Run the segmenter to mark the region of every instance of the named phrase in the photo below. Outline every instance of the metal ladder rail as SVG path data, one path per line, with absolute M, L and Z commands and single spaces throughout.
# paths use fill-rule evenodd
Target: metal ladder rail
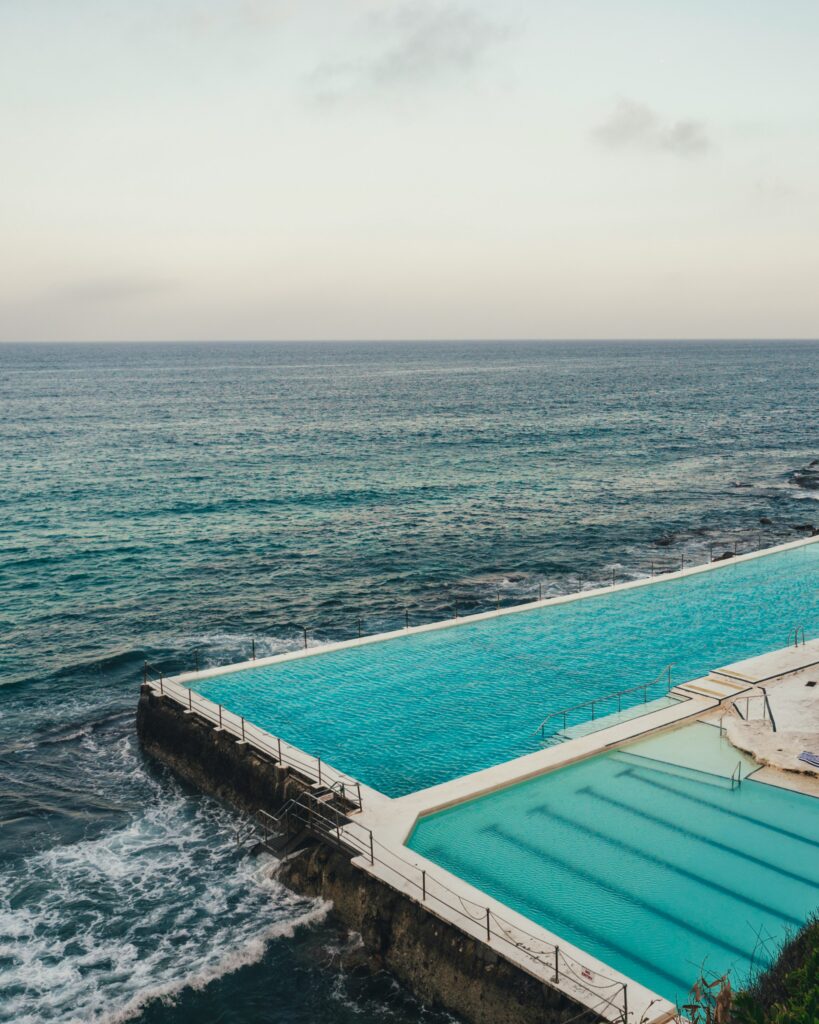
M 675 663 L 668 663 L 651 682 L 609 693 L 589 700 L 562 710 L 551 712 L 544 718 L 532 735 L 540 734 L 541 738 L 545 738 L 545 725 L 554 718 L 563 718 L 563 730 L 567 727 L 567 715 L 574 711 L 587 707 L 592 709 L 591 720 L 595 720 L 594 707 L 598 703 L 618 698 L 618 712 L 622 711 L 622 697 L 635 692 L 643 691 L 644 697 L 644 702 L 647 702 L 647 691 L 659 683 L 663 676 L 667 676 L 666 695 L 673 688 L 671 671 Z
M 799 639 L 801 633 L 801 645 L 805 646 L 806 641 L 804 625 L 798 624 L 789 631 L 788 637 L 787 646 L 791 646 L 791 641 L 793 638 L 793 646 L 796 647 L 800 646 Z

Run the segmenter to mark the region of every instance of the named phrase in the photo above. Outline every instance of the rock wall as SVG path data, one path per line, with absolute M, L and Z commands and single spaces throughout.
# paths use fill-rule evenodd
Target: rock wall
M 344 852 L 316 843 L 278 868 L 282 882 L 299 893 L 321 896 L 333 903 L 333 913 L 347 928 L 360 934 L 372 965 L 391 972 L 428 1005 L 442 1007 L 474 1024 L 555 1024 L 596 1022 L 601 1018 L 543 984 L 452 925 L 437 918 L 419 904 L 354 866 Z M 137 730 L 143 749 L 197 788 L 245 812 L 261 809 L 274 813 L 290 797 L 308 787 L 304 780 L 251 752 L 232 737 L 143 687 L 137 711 Z

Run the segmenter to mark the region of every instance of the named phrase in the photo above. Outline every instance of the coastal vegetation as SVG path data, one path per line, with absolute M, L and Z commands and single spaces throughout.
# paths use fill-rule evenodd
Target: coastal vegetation
M 819 911 L 809 919 L 804 927 L 783 945 L 774 963 L 756 977 L 746 989 L 734 993 L 727 975 L 709 979 L 703 974 L 691 990 L 689 1001 L 681 1006 L 679 1020 L 694 1024 L 817 1024 L 819 1020 Z

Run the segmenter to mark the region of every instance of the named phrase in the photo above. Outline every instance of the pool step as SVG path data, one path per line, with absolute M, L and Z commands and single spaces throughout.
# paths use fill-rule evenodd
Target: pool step
M 712 670 L 709 674 L 711 677 L 716 676 L 729 681 L 745 686 L 755 685 L 756 680 L 735 669 L 729 670 Z
M 712 673 L 707 677 L 679 685 L 671 691 L 672 695 L 707 697 L 721 702 L 727 698 L 731 698 L 743 692 L 751 687 L 751 681 L 723 678 Z

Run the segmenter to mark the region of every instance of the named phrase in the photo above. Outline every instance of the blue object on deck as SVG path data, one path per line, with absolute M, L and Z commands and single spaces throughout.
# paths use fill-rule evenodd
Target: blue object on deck
M 798 759 L 819 769 L 819 755 L 807 751 L 803 751 L 798 757 Z

